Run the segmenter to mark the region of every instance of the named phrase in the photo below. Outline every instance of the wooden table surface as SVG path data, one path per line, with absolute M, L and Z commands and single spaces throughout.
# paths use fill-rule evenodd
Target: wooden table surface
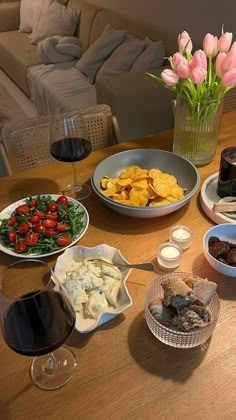
M 146 288 L 158 274 L 132 270 L 127 284 L 134 304 L 122 314 L 93 332 L 86 334 L 73 333 L 67 344 L 73 348 L 78 358 L 78 369 L 71 381 L 67 385 L 56 391 L 42 391 L 32 385 L 29 376 L 30 358 L 22 356 L 14 352 L 0 338 L 0 420 L 42 419 L 117 420 L 171 420 L 196 419 L 201 420 L 236 419 L 236 336 L 235 332 L 236 310 L 236 279 L 227 277 L 216 272 L 211 268 L 205 259 L 202 248 L 202 239 L 205 231 L 215 224 L 202 211 L 199 202 L 200 186 L 198 191 L 186 206 L 172 214 L 154 219 L 141 219 L 129 218 L 114 212 L 103 205 L 93 193 L 82 203 L 87 207 L 90 217 L 90 225 L 79 245 L 92 246 L 105 243 L 118 248 L 129 262 L 137 263 L 155 261 L 157 244 L 167 239 L 170 227 L 176 224 L 188 225 L 194 231 L 192 246 L 185 251 L 178 271 L 192 272 L 217 283 L 221 306 L 219 321 L 208 346 L 200 349 L 182 350 L 169 347 L 158 341 L 148 329 L 144 316 L 144 300 Z M 71 164 L 55 163 L 0 180 L 0 210 L 19 199 L 31 194 L 60 192 L 63 186 L 71 181 Z M 173 131 L 169 130 L 137 141 L 122 144 L 92 153 L 88 158 L 76 165 L 80 180 L 89 181 L 92 170 L 103 159 L 114 153 L 133 148 L 159 148 L 171 151 Z M 207 177 L 218 171 L 221 151 L 225 146 L 235 145 L 236 125 L 236 112 L 224 114 L 217 152 L 213 162 L 199 169 L 202 184 Z M 0 252 L 0 271 L 16 259 Z M 44 259 L 53 267 L 56 256 Z

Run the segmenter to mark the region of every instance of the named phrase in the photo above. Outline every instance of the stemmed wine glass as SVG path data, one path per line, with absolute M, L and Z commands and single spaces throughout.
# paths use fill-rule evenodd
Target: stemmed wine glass
M 77 360 L 72 350 L 62 345 L 70 335 L 74 327 L 76 317 L 75 312 L 66 294 L 49 266 L 41 260 L 27 259 L 18 261 L 5 268 L 0 274 L 0 309 L 2 333 L 5 341 L 12 350 L 25 356 L 35 356 L 30 367 L 30 373 L 33 383 L 42 389 L 51 390 L 60 388 L 70 380 L 77 366 Z
M 50 154 L 56 159 L 60 161 L 72 163 L 72 170 L 74 179 L 74 183 L 64 188 L 63 193 L 72 197 L 78 200 L 82 200 L 90 195 L 91 190 L 89 186 L 85 184 L 79 184 L 77 177 L 75 162 L 85 159 L 92 151 L 92 145 L 90 141 L 88 131 L 83 116 L 79 110 L 62 113 L 56 113 L 52 119 L 50 130 Z

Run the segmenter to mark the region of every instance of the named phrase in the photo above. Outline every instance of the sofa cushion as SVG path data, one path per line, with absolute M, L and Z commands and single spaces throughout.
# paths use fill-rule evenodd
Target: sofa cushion
M 146 47 L 142 53 L 138 57 L 131 68 L 131 72 L 138 71 L 143 71 L 154 68 L 158 68 L 162 66 L 163 61 L 165 52 L 163 42 L 161 41 L 155 42 L 151 41 L 147 36 L 145 40 Z
M 44 2 L 36 17 L 34 17 L 34 22 L 32 34 L 29 37 L 31 43 L 37 43 L 42 40 L 50 36 L 56 35 L 69 36 L 73 36 L 77 28 L 78 23 L 79 19 L 79 14 L 73 9 L 62 4 L 57 0 L 53 1 L 49 0 L 44 0 Z
M 33 9 L 34 5 L 39 3 L 39 1 L 35 2 L 34 2 L 31 0 L 21 0 L 20 7 L 20 24 L 19 31 L 22 32 L 31 32 L 33 27 Z
M 129 35 L 128 35 L 124 41 L 115 49 L 111 55 L 105 62 L 99 70 L 96 77 L 100 77 L 113 74 L 120 73 L 124 73 L 129 71 L 135 61 L 145 48 L 145 40 L 140 40 Z
M 37 46 L 30 44 L 27 38 L 27 33 L 22 33 L 17 30 L 13 31 L 4 32 L 0 33 L 0 49 L 1 67 L 10 78 L 29 96 L 29 92 L 26 71 L 28 67 L 40 63 L 41 61 L 37 53 Z
M 22 32 L 32 32 L 34 24 L 38 24 L 39 19 L 42 13 L 44 7 L 49 5 L 50 4 L 54 1 L 56 1 L 63 4 L 69 1 L 65 0 L 21 0 L 20 5 L 20 24 L 19 31 Z
M 112 53 L 124 40 L 126 36 L 127 32 L 122 30 L 115 30 L 112 26 L 108 24 L 101 35 L 86 51 L 77 63 L 76 65 L 77 69 L 88 77 L 90 83 L 94 83 L 97 71 L 98 71 L 105 61 Z

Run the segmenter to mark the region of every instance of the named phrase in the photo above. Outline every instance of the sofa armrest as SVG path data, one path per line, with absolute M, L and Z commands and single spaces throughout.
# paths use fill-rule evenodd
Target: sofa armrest
M 14 1 L 16 2 L 5 3 L 1 3 L 0 6 L 0 32 L 4 32 L 14 30 L 18 30 L 20 25 L 20 1 Z
M 98 103 L 105 103 L 110 105 L 113 114 L 117 118 L 120 128 L 122 141 L 131 140 L 173 127 L 174 125 L 174 120 L 172 108 L 172 101 L 175 97 L 174 93 L 165 88 L 159 83 L 143 72 L 129 72 L 129 73 L 113 75 L 99 78 L 95 83 Z M 162 68 L 151 72 L 159 75 L 163 68 Z

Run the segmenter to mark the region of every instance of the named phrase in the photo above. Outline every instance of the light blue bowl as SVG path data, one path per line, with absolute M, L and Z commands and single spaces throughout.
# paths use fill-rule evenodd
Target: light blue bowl
M 211 236 L 215 236 L 222 240 L 228 241 L 236 244 L 236 224 L 227 223 L 229 224 L 220 224 L 213 227 L 208 230 L 205 234 L 203 240 L 203 248 L 204 254 L 207 260 L 212 267 L 217 271 L 227 276 L 236 277 L 236 267 L 230 266 L 219 261 L 210 254 L 208 250 L 208 241 Z

